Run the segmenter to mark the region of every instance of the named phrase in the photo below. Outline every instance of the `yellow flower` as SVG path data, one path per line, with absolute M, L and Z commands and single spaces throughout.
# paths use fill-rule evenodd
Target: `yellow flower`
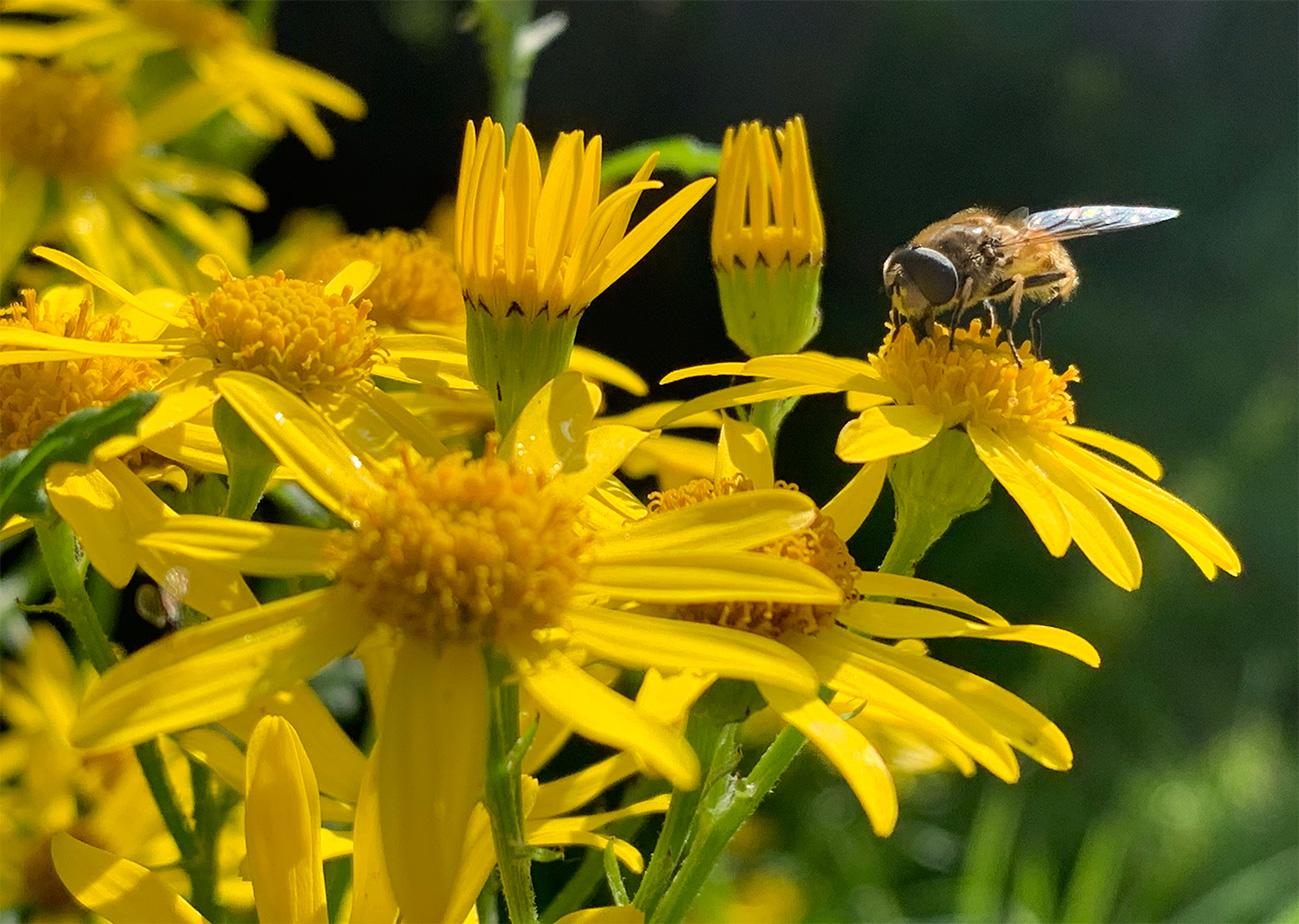
M 984 331 L 979 320 L 957 332 L 949 350 L 950 331 L 940 325 L 932 338 L 917 339 L 905 326 L 866 361 L 810 353 L 683 369 L 665 378 L 665 382 L 700 374 L 756 376 L 760 381 L 725 389 L 685 403 L 659 423 L 700 411 L 799 394 L 847 392 L 850 408 L 861 412 L 839 434 L 835 453 L 846 461 L 865 464 L 902 458 L 925 448 L 946 428 L 966 435 L 977 457 L 1024 511 L 1051 555 L 1062 556 L 1073 542 L 1104 575 L 1123 589 L 1136 589 L 1142 576 L 1141 559 L 1131 535 L 1110 502 L 1115 501 L 1167 531 L 1210 580 L 1222 569 L 1235 576 L 1242 566 L 1232 545 L 1203 515 L 1152 482 L 1162 477 L 1162 467 L 1147 450 L 1119 438 L 1078 425 L 1068 385 L 1081 377 L 1073 366 L 1061 373 L 1021 348 L 1022 366 L 1016 363 L 1008 344 L 997 344 L 997 330 Z M 1133 472 L 1091 450 L 1106 452 L 1138 470 Z
M 409 232 L 398 229 L 372 231 L 365 235 L 347 235 L 322 245 L 310 255 L 298 274 L 303 279 L 327 281 L 355 260 L 365 260 L 379 267 L 379 273 L 365 294 L 375 307 L 371 316 L 378 325 L 409 327 L 412 321 L 462 326 L 464 319 L 464 302 L 451 253 L 436 239 L 421 231 Z
M 824 224 L 812 175 L 806 133 L 801 117 L 795 117 L 774 132 L 757 121 L 727 129 L 723 142 L 711 238 L 712 257 L 727 334 L 747 354 L 751 356 L 798 351 L 814 337 L 820 325 L 819 288 L 825 245 Z
M 0 197 L 6 217 L 0 237 L 0 278 L 7 277 L 16 260 L 36 239 L 56 239 L 136 289 L 159 283 L 179 288 L 194 281 L 192 268 L 162 228 L 169 228 L 198 248 L 216 253 L 241 271 L 247 270 L 243 240 L 224 231 L 222 225 L 187 197 L 212 198 L 257 211 L 265 206 L 265 196 L 256 184 L 237 173 L 157 151 L 178 134 L 173 126 L 132 112 L 110 72 L 100 73 L 69 65 L 0 59 L 0 178 Z M 0 45 L 9 27 L 0 25 Z
M 507 160 L 504 129 L 487 118 L 476 133 L 472 122 L 466 127 L 455 213 L 455 252 L 467 313 L 467 346 L 471 375 L 496 402 L 498 428 L 507 429 L 525 403 L 545 383 L 567 367 L 578 322 L 589 303 L 640 260 L 713 185 L 711 177 L 695 181 L 663 203 L 629 232 L 628 225 L 642 192 L 663 185 L 648 178 L 658 158 L 652 154 L 629 183 L 600 200 L 601 138 L 595 135 L 587 143 L 579 130 L 558 136 L 543 179 L 536 143 L 524 125 L 517 126 Z
M 133 753 L 126 747 L 90 754 L 70 745 L 68 733 L 93 669 L 77 666 L 57 631 L 45 622 L 31 625 L 31 637 L 20 659 L 3 661 L 0 712 L 6 729 L 0 734 L 0 856 L 0 905 L 9 908 L 26 905 L 43 914 L 63 915 L 76 908 L 54 872 L 50 856 L 51 837 L 69 830 L 84 840 L 153 866 L 164 866 L 177 860 L 176 848 L 151 798 L 147 784 Z M 177 749 L 169 747 L 164 752 L 179 781 L 186 779 L 185 760 Z M 189 799 L 184 787 L 177 796 Z
M 603 482 L 644 434 L 626 427 L 590 427 L 600 396 L 571 372 L 538 392 L 500 456 L 474 460 L 452 454 L 432 462 L 408 452 L 383 464 L 356 455 L 319 418 L 280 415 L 282 388 L 259 376 L 233 371 L 223 385 L 223 395 L 304 487 L 351 528 L 320 530 L 193 516 L 142 540 L 157 549 L 271 575 L 325 574 L 337 579 L 335 584 L 176 633 L 137 653 L 105 674 L 78 718 L 73 737 L 83 744 L 108 747 L 219 719 L 268 691 L 284 687 L 361 644 L 393 648 L 378 733 L 383 749 L 377 772 L 384 847 L 395 895 L 410 920 L 439 920 L 450 898 L 466 825 L 482 783 L 486 753 L 487 691 L 484 645 L 508 659 L 521 686 L 542 707 L 588 737 L 631 752 L 682 789 L 698 785 L 699 765 L 681 732 L 649 716 L 580 669 L 585 658 L 674 671 L 696 668 L 814 696 L 817 680 L 800 661 L 769 640 L 703 625 L 671 624 L 620 610 L 625 603 L 760 599 L 827 604 L 839 600 L 839 589 L 811 568 L 745 550 L 806 523 L 810 502 L 792 493 L 767 490 L 633 523 L 591 508 L 583 498 Z
M 27 290 L 22 303 L 0 311 L 0 452 L 29 448 L 42 433 L 77 409 L 106 406 L 129 393 L 156 388 L 166 374 L 164 364 L 147 356 L 113 356 L 115 350 L 137 348 L 128 314 L 94 315 L 85 287 L 55 287 L 38 300 Z M 54 508 L 71 525 L 92 565 L 115 587 L 125 587 L 139 567 L 180 601 L 212 615 L 248 607 L 255 599 L 238 573 L 225 567 L 191 573 L 179 562 L 138 545 L 135 539 L 175 513 L 147 487 L 147 482 L 162 481 L 183 487 L 187 479 L 182 471 L 140 448 L 135 440 L 128 438 L 108 441 L 95 449 L 90 466 L 54 465 L 47 474 L 44 486 Z M 58 338 L 77 347 L 71 352 L 27 351 L 4 345 L 5 340 L 31 336 Z M 0 537 L 14 535 L 32 526 L 26 518 L 14 516 L 0 531 Z
M 297 134 L 317 158 L 331 156 L 334 143 L 313 109 L 317 104 L 353 120 L 365 115 L 365 104 L 359 95 L 335 78 L 260 46 L 252 37 L 246 20 L 223 4 L 201 0 L 86 0 L 71 6 L 59 0 L 29 0 L 22 5 L 23 11 L 67 18 L 41 24 L 6 22 L 0 25 L 0 51 L 95 65 L 115 64 L 174 49 L 182 53 L 199 80 L 188 89 L 182 90 L 165 103 L 168 118 L 179 119 L 186 130 L 226 107 L 252 131 L 268 138 L 280 138 L 287 128 Z
M 1086 640 L 1059 628 L 1031 625 L 1013 626 L 992 610 L 943 585 L 904 576 L 860 571 L 844 544 L 865 517 L 883 482 L 883 463 L 868 466 L 804 528 L 758 546 L 764 554 L 806 563 L 820 570 L 844 592 L 843 603 L 755 601 L 692 602 L 674 607 L 680 618 L 729 628 L 773 640 L 807 663 L 823 684 L 848 701 L 845 713 L 870 705 L 877 719 L 912 727 L 1011 783 L 1019 777 L 1014 747 L 1050 769 L 1065 770 L 1073 763 L 1069 744 L 1058 728 L 1032 706 L 985 679 L 933 659 L 918 638 L 967 637 L 1025 642 L 1062 651 L 1094 667 L 1100 656 Z M 850 784 L 878 835 L 891 833 L 899 812 L 890 771 L 862 725 L 848 721 L 819 698 L 758 681 L 758 687 L 771 709 L 815 744 Z M 774 480 L 765 436 L 754 426 L 729 420 L 723 427 L 716 480 L 697 482 L 653 497 L 651 518 L 720 496 L 743 497 L 746 492 L 776 489 L 796 493 L 796 488 Z

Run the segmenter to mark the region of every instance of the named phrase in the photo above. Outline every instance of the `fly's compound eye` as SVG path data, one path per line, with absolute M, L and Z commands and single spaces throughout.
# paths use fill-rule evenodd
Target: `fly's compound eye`
M 916 292 L 932 307 L 944 306 L 955 297 L 958 286 L 958 274 L 952 262 L 940 252 L 927 247 L 906 247 L 895 251 L 886 262 L 884 270 L 886 284 L 891 292 L 900 290 L 904 300 Z

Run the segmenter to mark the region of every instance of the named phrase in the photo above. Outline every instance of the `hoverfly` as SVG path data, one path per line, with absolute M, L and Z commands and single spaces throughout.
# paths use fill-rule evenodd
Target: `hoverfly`
M 1034 354 L 1041 355 L 1041 316 L 1066 301 L 1078 287 L 1079 275 L 1062 241 L 1143 226 L 1178 217 L 1177 209 L 1107 205 L 1091 205 L 1029 213 L 1024 207 L 1003 215 L 979 207 L 969 208 L 927 227 L 888 257 L 883 268 L 884 281 L 891 300 L 890 317 L 896 335 L 904 317 L 918 336 L 932 336 L 935 319 L 950 310 L 951 344 L 964 312 L 980 302 L 990 325 L 997 322 L 993 301 L 1009 299 L 1009 323 L 1003 327 L 1017 363 L 1021 362 L 1011 335 L 1025 297 L 1037 303 L 1029 318 Z

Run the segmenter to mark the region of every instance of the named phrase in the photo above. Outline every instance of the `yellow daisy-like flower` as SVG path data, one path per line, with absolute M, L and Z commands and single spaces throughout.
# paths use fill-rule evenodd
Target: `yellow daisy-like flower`
M 775 132 L 755 121 L 727 129 L 723 141 L 711 238 L 712 257 L 727 334 L 746 354 L 753 356 L 797 351 L 814 337 L 820 325 L 819 299 L 820 277 L 825 247 L 824 223 L 811 170 L 806 131 L 801 117 L 795 117 Z
M 133 320 L 128 314 L 95 315 L 85 287 L 55 287 L 38 299 L 28 290 L 22 303 L 0 311 L 0 452 L 29 448 L 44 432 L 77 409 L 106 406 L 131 393 L 155 389 L 167 374 L 163 362 L 147 356 L 113 355 L 115 351 L 136 349 Z M 77 535 L 90 562 L 114 587 L 125 587 L 139 567 L 180 601 L 212 615 L 244 608 L 256 601 L 238 572 L 223 567 L 190 574 L 183 564 L 138 545 L 135 539 L 174 513 L 147 485 L 159 480 L 183 487 L 187 480 L 182 471 L 142 449 L 137 440 L 127 437 L 108 441 L 95 449 L 88 466 L 58 464 L 46 472 L 45 489 L 51 503 Z M 32 336 L 55 339 L 75 345 L 72 351 L 24 350 L 4 343 Z M 0 538 L 15 535 L 31 527 L 30 520 L 16 515 L 0 529 Z
M 371 316 L 378 325 L 409 327 L 411 322 L 432 322 L 449 325 L 462 325 L 464 321 L 464 301 L 452 255 L 439 240 L 422 231 L 408 232 L 397 228 L 360 235 L 346 235 L 319 248 L 308 257 L 298 274 L 303 279 L 327 281 L 355 260 L 364 260 L 379 266 L 379 272 L 366 294 L 374 307 Z
M 525 126 L 517 125 L 507 158 L 504 130 L 486 118 L 477 132 L 471 122 L 465 132 L 455 213 L 455 252 L 466 306 L 469 367 L 475 381 L 491 395 L 497 407 L 497 426 L 505 430 L 538 388 L 567 367 L 579 319 L 593 300 L 641 259 L 713 185 L 712 177 L 699 180 L 685 187 L 629 231 L 630 219 L 642 193 L 663 185 L 648 178 L 658 158 L 652 154 L 628 184 L 600 199 L 602 142 L 598 134 L 586 142 L 581 131 L 560 134 L 553 148 L 544 179 L 535 142 Z
M 134 288 L 156 284 L 183 287 L 194 281 L 191 267 L 162 229 L 168 227 L 200 249 L 217 253 L 232 266 L 247 270 L 243 242 L 232 238 L 214 218 L 187 198 L 195 196 L 217 199 L 254 211 L 265 207 L 265 196 L 257 185 L 240 174 L 157 151 L 177 134 L 176 127 L 148 113 L 139 118 L 127 104 L 112 72 L 101 73 L 67 65 L 0 59 L 0 197 L 6 215 L 0 235 L 0 278 L 6 277 L 17 259 L 37 239 L 55 239 Z
M 378 737 L 383 749 L 377 773 L 382 833 L 394 893 L 409 920 L 440 920 L 449 903 L 467 822 L 483 782 L 488 721 L 484 645 L 510 661 L 517 680 L 539 705 L 592 739 L 629 751 L 682 789 L 698 785 L 699 762 L 680 731 L 650 717 L 581 669 L 588 657 L 640 668 L 700 669 L 814 697 L 817 680 L 804 664 L 773 641 L 706 625 L 672 624 L 620 610 L 626 603 L 761 599 L 817 604 L 838 602 L 840 590 L 811 567 L 746 550 L 806 524 L 811 502 L 791 492 L 767 491 L 713 501 L 636 523 L 587 515 L 586 494 L 600 485 L 644 434 L 627 427 L 590 427 L 600 397 L 574 373 L 564 374 L 536 395 L 499 457 L 425 459 L 408 452 L 384 465 L 358 456 L 320 418 L 281 415 L 282 387 L 247 372 L 230 372 L 221 393 L 304 487 L 351 528 L 319 530 L 192 516 L 141 540 L 157 549 L 266 575 L 325 574 L 337 579 L 333 585 L 184 630 L 142 650 L 103 675 L 77 720 L 73 738 L 86 746 L 111 747 L 219 719 L 268 691 L 286 686 L 365 643 L 392 648 Z
M 69 732 L 85 689 L 95 673 L 88 667 L 78 667 L 57 631 L 47 623 L 32 623 L 30 639 L 20 659 L 5 660 L 0 668 L 0 712 L 5 726 L 0 735 L 0 841 L 0 905 L 12 910 L 24 906 L 38 914 L 64 916 L 77 908 L 55 873 L 51 857 L 51 841 L 64 832 L 148 866 L 164 867 L 177 861 L 177 850 L 152 800 L 143 774 L 131 750 L 124 748 L 89 754 L 69 744 Z M 173 746 L 163 751 L 177 781 L 183 784 L 188 778 L 184 756 Z M 188 789 L 181 785 L 177 798 L 189 800 Z
M 1050 769 L 1065 770 L 1072 764 L 1072 753 L 1064 734 L 1040 712 L 990 681 L 933 659 L 918 639 L 964 637 L 1026 642 L 1063 652 L 1096 667 L 1100 656 L 1086 640 L 1056 627 L 1009 624 L 1003 617 L 962 594 L 938 584 L 909 577 L 859 570 L 845 543 L 866 516 L 883 483 L 883 464 L 868 466 L 804 528 L 759 545 L 759 551 L 776 558 L 804 562 L 825 574 L 845 594 L 843 603 L 754 601 L 694 602 L 674 607 L 679 617 L 772 639 L 808 664 L 821 683 L 849 701 L 845 714 L 869 704 L 877 717 L 914 728 L 959 755 L 965 764 L 975 761 L 1009 783 L 1019 779 L 1014 747 Z M 757 682 L 769 706 L 816 745 L 850 784 L 877 834 L 890 834 L 899 815 L 895 787 L 887 766 L 863 726 L 847 720 L 819 698 Z M 686 509 L 717 496 L 741 497 L 754 490 L 797 490 L 772 479 L 771 457 L 760 429 L 730 420 L 723 427 L 716 480 L 700 481 L 654 496 L 651 517 Z
M 760 381 L 718 391 L 681 405 L 660 423 L 698 411 L 799 394 L 846 392 L 852 409 L 860 411 L 840 432 L 835 453 L 846 461 L 866 464 L 900 458 L 927 448 L 939 433 L 952 428 L 967 436 L 977 458 L 1023 509 L 1051 555 L 1062 556 L 1073 542 L 1104 575 L 1123 589 L 1136 589 L 1143 570 L 1134 540 L 1110 502 L 1121 504 L 1166 531 L 1211 580 L 1220 568 L 1235 576 L 1241 570 L 1240 558 L 1225 537 L 1201 514 L 1152 482 L 1162 477 L 1162 467 L 1149 452 L 1125 440 L 1077 424 L 1074 404 L 1067 387 L 1080 376 L 1074 367 L 1059 372 L 1021 347 L 1022 366 L 1016 362 L 1009 347 L 976 319 L 967 330 L 958 330 L 949 350 L 950 331 L 940 325 L 932 338 L 917 339 L 905 326 L 866 361 L 814 353 L 758 358 L 745 363 L 726 363 L 681 370 L 665 378 L 665 382 L 700 374 L 756 376 Z M 1093 451 L 1107 452 L 1138 471 L 1134 472 Z
M 329 157 L 333 151 L 333 141 L 314 110 L 317 104 L 352 120 L 365 116 L 365 102 L 350 88 L 326 74 L 261 46 L 254 39 L 244 18 L 223 4 L 204 0 L 82 0 L 71 6 L 61 0 L 23 0 L 21 11 L 60 17 L 48 23 L 10 22 L 0 23 L 0 52 L 58 59 L 79 64 L 108 65 L 175 49 L 182 53 L 199 80 L 189 89 L 181 91 L 165 103 L 169 117 L 181 119 L 186 129 L 226 107 L 254 132 L 268 138 L 280 138 L 287 128 L 295 132 L 317 157 Z

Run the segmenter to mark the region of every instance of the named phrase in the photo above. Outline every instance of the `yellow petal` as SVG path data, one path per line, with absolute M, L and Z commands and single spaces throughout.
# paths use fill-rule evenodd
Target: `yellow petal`
M 1103 432 L 1088 428 L 1074 425 L 1063 425 L 1055 431 L 1058 435 L 1067 439 L 1103 450 L 1123 460 L 1154 481 L 1160 481 L 1163 476 L 1163 467 L 1156 457 L 1141 446 Z
M 10 268 L 22 255 L 34 238 L 44 213 L 47 177 L 39 170 L 32 167 L 20 166 L 15 168 L 0 190 L 0 198 L 3 202 L 5 220 L 0 227 L 0 277 L 8 278 Z M 6 23 L 6 30 L 14 27 Z
M 362 780 L 360 792 L 357 799 L 353 835 L 354 845 L 353 856 L 352 910 L 349 920 L 358 924 L 369 922 L 381 922 L 391 924 L 397 920 L 398 911 L 389 880 L 383 853 L 382 837 L 379 825 L 379 811 L 376 773 L 377 761 L 380 745 L 376 742 L 371 751 Z
M 718 443 L 714 479 L 718 481 L 739 475 L 749 478 L 757 489 L 773 488 L 774 484 L 774 472 L 772 456 L 766 437 L 761 429 L 750 423 L 724 418 Z
M 580 824 L 568 819 L 550 819 L 543 821 L 529 821 L 526 826 L 526 837 L 529 844 L 536 846 L 586 846 L 596 850 L 602 850 L 610 843 L 618 859 L 633 872 L 639 874 L 644 868 L 643 858 L 637 849 L 621 839 L 600 834 L 585 830 Z
M 1073 539 L 1091 562 L 1115 584 L 1127 590 L 1134 590 L 1139 586 L 1142 575 L 1142 563 L 1135 542 L 1127 528 L 1109 502 L 1094 488 L 1061 461 L 1051 452 L 1030 439 L 1011 438 L 1007 441 L 1023 458 L 1027 458 L 1043 472 L 1067 514 Z
M 183 556 L 197 561 L 228 565 L 248 574 L 286 577 L 328 573 L 327 550 L 350 537 L 350 531 L 312 528 L 200 515 L 181 515 L 169 518 L 139 539 L 140 545 L 167 554 Z
M 421 639 L 406 639 L 398 652 L 379 734 L 382 749 L 377 770 L 380 825 L 391 885 L 404 919 L 412 921 L 444 921 L 463 852 L 466 827 L 472 809 L 480 797 L 485 769 L 488 727 L 488 686 L 483 656 L 477 644 L 445 644 L 439 653 Z
M 647 383 L 629 367 L 607 356 L 580 346 L 575 346 L 570 357 L 569 368 L 599 381 L 614 385 L 638 397 L 648 394 L 649 389 Z
M 883 646 L 840 631 L 813 636 L 791 637 L 789 643 L 814 665 L 832 689 L 883 707 L 926 733 L 952 742 L 1004 781 L 1013 782 L 1019 778 L 1019 766 L 1008 744 L 994 726 L 951 691 L 934 685 L 892 663 L 882 663 L 876 655 Z
M 605 537 L 604 548 L 612 557 L 649 554 L 662 550 L 690 548 L 695 550 L 734 551 L 754 548 L 810 525 L 816 517 L 815 505 L 807 496 L 795 491 L 770 488 L 764 490 L 744 491 L 717 497 L 702 503 L 660 512 L 632 523 L 617 533 Z
M 299 483 L 330 510 L 345 517 L 344 500 L 357 493 L 378 491 L 377 484 L 365 469 L 362 461 L 323 420 L 317 413 L 286 389 L 264 377 L 250 373 L 230 371 L 217 378 L 217 389 L 244 421 L 294 474 Z
M 990 608 L 978 603 L 971 598 L 941 584 L 912 577 L 876 572 L 863 572 L 858 578 L 855 585 L 857 591 L 864 596 L 889 598 L 900 597 L 919 602 L 929 603 L 969 615 L 991 625 L 1005 626 L 1009 624 L 1005 618 Z
M 862 733 L 837 716 L 815 695 L 808 697 L 760 684 L 759 688 L 768 703 L 785 721 L 799 730 L 828 758 L 848 783 L 865 811 L 876 835 L 889 836 L 896 824 L 898 813 L 897 795 L 891 776 L 880 755 Z
M 362 611 L 353 595 L 332 588 L 300 595 L 174 633 L 150 645 L 111 668 L 93 684 L 71 733 L 76 746 L 104 750 L 141 742 L 168 732 L 199 726 L 232 715 L 252 701 L 306 677 L 337 656 L 349 651 L 372 624 L 372 616 Z
M 322 863 L 318 788 L 314 770 L 292 725 L 280 716 L 267 716 L 258 723 L 248 743 L 245 813 L 245 835 L 248 853 L 248 867 L 260 921 L 328 923 Z
M 562 373 L 546 384 L 528 401 L 501 447 L 500 455 L 524 471 L 552 478 L 562 471 L 577 473 L 584 467 L 587 432 L 602 401 L 598 387 L 586 382 L 580 374 L 572 371 Z
M 868 463 L 907 453 L 925 447 L 943 428 L 943 417 L 919 405 L 889 405 L 866 409 L 856 418 L 845 424 L 838 437 L 835 450 L 837 457 L 852 463 Z
M 545 710 L 570 723 L 579 733 L 592 740 L 634 753 L 679 789 L 688 790 L 698 786 L 700 770 L 698 759 L 682 735 L 648 718 L 631 703 L 590 676 L 557 651 L 547 654 L 530 644 L 510 650 L 522 685 Z
M 379 274 L 380 267 L 366 260 L 357 260 L 350 263 L 335 275 L 325 286 L 325 293 L 329 295 L 342 295 L 344 291 L 350 289 L 348 300 L 353 301 L 361 296 Z
M 666 725 L 677 727 L 686 721 L 689 710 L 719 677 L 716 673 L 691 670 L 665 676 L 654 668 L 649 668 L 645 672 L 636 700 L 637 707 Z
M 852 478 L 822 509 L 822 513 L 833 521 L 835 534 L 845 541 L 855 534 L 871 511 L 879 497 L 887 471 L 887 460 L 881 460 L 861 466 Z
M 1058 727 L 1037 710 L 1018 697 L 984 678 L 928 657 L 864 639 L 856 639 L 858 650 L 868 652 L 877 665 L 887 665 L 918 679 L 957 698 L 992 726 L 1013 745 L 1049 769 L 1066 770 L 1072 765 L 1073 753 L 1068 741 Z
M 582 770 L 540 785 L 530 818 L 540 819 L 571 812 L 592 801 L 609 788 L 636 773 L 639 766 L 632 754 L 621 752 Z
M 1026 514 L 1048 551 L 1055 557 L 1063 556 L 1071 543 L 1070 521 L 1062 505 L 1041 471 L 1024 459 L 1000 436 L 987 427 L 971 423 L 966 425 L 966 431 L 978 456 Z
M 834 605 L 842 600 L 841 594 L 834 582 L 820 571 L 799 562 L 757 552 L 723 552 L 683 550 L 661 550 L 647 556 L 603 557 L 592 565 L 586 579 L 576 590 L 647 602 L 672 603 L 720 602 L 742 600 L 763 600 Z
M 766 683 L 810 695 L 819 688 L 819 680 L 809 665 L 779 642 L 753 634 L 707 624 L 639 615 L 603 608 L 571 604 L 565 618 L 575 645 L 598 657 L 631 667 L 652 667 L 671 672 L 690 670 L 712 672 L 724 677 Z
M 82 466 L 64 464 L 52 465 L 46 475 L 45 486 L 51 504 L 77 535 L 87 556 L 97 571 L 115 587 L 125 587 L 135 572 L 137 555 L 135 539 L 118 491 L 101 472 Z
M 114 924 L 133 924 L 144 921 L 160 924 L 206 924 L 206 920 L 157 876 L 138 864 L 77 840 L 63 831 L 54 835 L 49 847 L 55 868 L 67 889 L 80 903 Z
M 1073 445 L 1066 439 L 1052 439 L 1050 449 L 1085 480 L 1116 501 L 1166 531 L 1189 550 L 1194 549 L 1230 574 L 1240 574 L 1241 564 L 1238 555 L 1220 531 L 1200 513 L 1164 489 L 1143 480 L 1115 464 Z
M 729 387 L 708 393 L 680 404 L 660 418 L 656 426 L 667 427 L 700 413 L 787 397 L 825 393 L 834 389 L 820 384 L 806 384 L 788 379 L 768 379 Z
M 875 636 L 894 639 L 948 637 L 973 637 L 1026 642 L 1066 653 L 1093 667 L 1099 667 L 1100 657 L 1094 647 L 1084 639 L 1064 629 L 1038 625 L 988 626 L 928 608 L 870 601 L 863 601 L 846 608 L 838 615 L 838 621 L 852 629 Z

